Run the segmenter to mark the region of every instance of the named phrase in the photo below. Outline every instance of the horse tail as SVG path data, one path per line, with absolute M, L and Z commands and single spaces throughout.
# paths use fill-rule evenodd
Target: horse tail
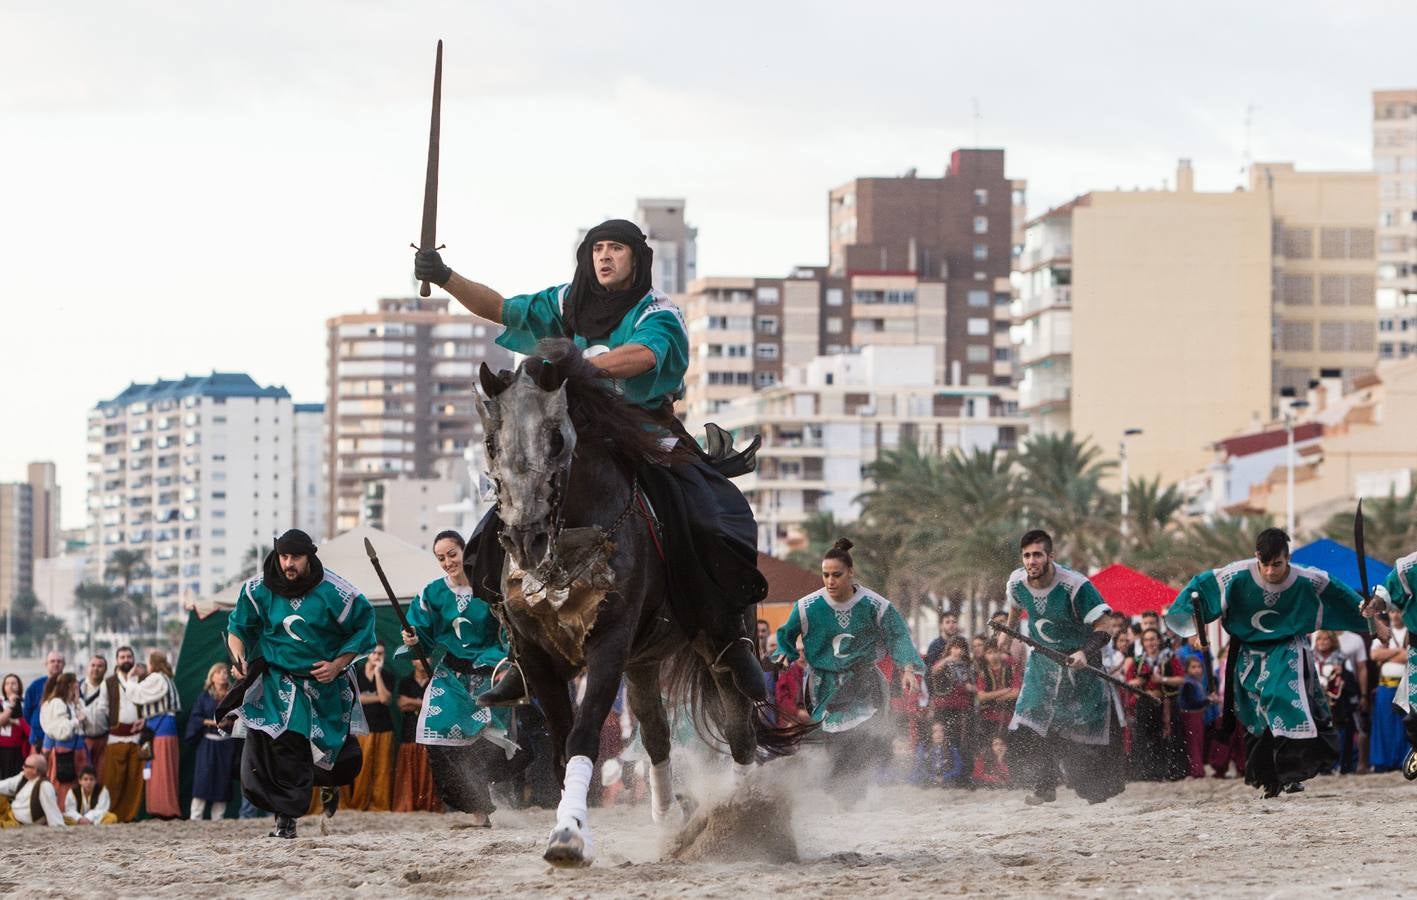
M 664 662 L 667 701 L 672 708 L 687 713 L 696 734 L 710 746 L 721 749 L 729 745 L 725 727 L 736 713 L 725 703 L 710 666 L 691 644 L 686 643 L 674 651 Z M 814 723 L 775 724 L 770 703 L 754 703 L 750 721 L 758 749 L 770 757 L 785 756 L 795 751 L 803 738 L 815 731 L 818 726 Z

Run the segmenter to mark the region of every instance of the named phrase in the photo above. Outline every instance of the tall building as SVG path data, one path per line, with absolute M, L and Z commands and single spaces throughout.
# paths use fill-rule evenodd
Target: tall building
M 970 322 L 991 307 L 995 293 L 1008 293 L 1014 251 L 1015 211 L 1024 207 L 1023 184 L 1005 176 L 1005 152 L 1000 149 L 960 149 L 953 152 L 943 178 L 920 178 L 912 171 L 904 177 L 855 179 L 829 192 L 829 271 L 833 276 L 892 275 L 942 280 L 945 290 L 944 355 L 939 363 L 945 371 L 961 373 L 956 383 L 973 386 L 1011 384 L 1012 374 L 996 364 L 1010 352 L 1006 341 L 995 341 L 993 330 L 971 331 Z
M 1339 378 L 1350 387 L 1356 377 L 1370 375 L 1377 361 L 1377 316 L 1375 306 L 1376 237 L 1374 224 L 1378 213 L 1378 178 L 1371 172 L 1300 172 L 1290 163 L 1257 163 L 1251 167 L 1251 190 L 1267 195 L 1273 222 L 1274 335 L 1273 388 L 1290 395 L 1302 395 L 1315 380 Z
M 1395 359 L 1417 354 L 1417 89 L 1377 91 L 1373 92 L 1373 156 L 1379 194 L 1377 268 L 1378 352 L 1381 359 Z
M 4 610 L 17 594 L 34 590 L 34 569 L 36 561 L 58 555 L 61 549 L 59 539 L 60 496 L 54 464 L 49 462 L 33 462 L 27 466 L 27 480 L 23 482 L 0 484 L 0 610 Z
M 1143 429 L 1127 442 L 1132 474 L 1174 482 L 1206 463 L 1205 445 L 1269 417 L 1273 404 L 1271 335 L 1273 326 L 1271 220 L 1267 195 L 1253 191 L 1209 193 L 1195 191 L 1190 165 L 1182 161 L 1175 190 L 1096 191 L 1039 218 L 1031 225 L 1021 261 L 1021 288 L 1015 332 L 1021 368 L 1020 403 L 1035 421 L 1093 439 L 1110 454 L 1128 429 Z
M 645 235 L 654 255 L 653 285 L 664 294 L 676 294 L 684 291 L 687 285 L 697 277 L 696 241 L 697 229 L 685 223 L 685 202 L 683 198 L 639 198 L 634 219 Z
M 215 373 L 147 384 L 134 383 L 113 398 L 97 403 L 88 416 L 88 551 L 94 574 L 102 573 L 115 549 L 141 551 L 152 573 L 132 587 L 155 598 L 160 612 L 212 592 L 240 573 L 246 551 L 253 545 L 265 546 L 294 519 L 294 414 L 289 393 L 282 387 L 261 387 L 246 373 Z
M 465 494 L 463 485 L 450 477 L 382 479 L 366 483 L 360 524 L 380 530 L 416 546 L 432 547 L 433 538 L 441 531 L 459 526 L 459 518 L 453 508 Z
M 461 464 L 465 449 L 483 435 L 472 398 L 479 364 L 485 360 L 494 371 L 511 365 L 511 354 L 493 343 L 499 328 L 465 314 L 449 314 L 447 298 L 380 299 L 377 312 L 343 315 L 328 320 L 328 393 L 326 405 L 327 529 L 331 537 L 359 525 L 366 482 L 402 477 L 434 478 L 442 460 Z
M 1027 425 L 1017 414 L 1012 389 L 999 387 L 944 386 L 937 382 L 936 345 L 869 346 L 811 360 L 808 364 L 790 367 L 782 383 L 736 399 L 718 411 L 717 423 L 732 432 L 739 446 L 757 436 L 763 437 L 756 471 L 734 480 L 751 503 L 758 523 L 760 549 L 781 556 L 802 543 L 801 523 L 814 514 L 832 513 L 838 521 L 852 521 L 861 513 L 856 498 L 871 487 L 863 472 L 882 452 L 912 441 L 925 452 L 942 453 L 950 450 L 1015 446 Z
M 294 427 L 294 510 L 293 527 L 304 530 L 317 544 L 327 536 L 325 488 L 327 480 L 325 454 L 325 428 L 324 403 L 298 403 L 293 405 Z

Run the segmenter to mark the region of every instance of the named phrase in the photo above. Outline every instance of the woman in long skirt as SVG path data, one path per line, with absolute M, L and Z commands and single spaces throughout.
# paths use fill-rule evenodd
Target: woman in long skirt
M 145 804 L 147 815 L 157 818 L 170 819 L 181 816 L 178 794 L 179 766 L 179 745 L 176 717 L 180 705 L 171 667 L 165 654 L 154 650 L 149 657 L 148 672 L 142 680 L 128 689 L 129 699 L 136 704 L 144 723 L 144 733 L 151 733 L 151 773 L 146 783 Z
M 186 740 L 196 750 L 190 816 L 191 820 L 201 820 L 210 804 L 210 819 L 218 820 L 224 817 L 241 744 L 240 740 L 220 731 L 215 716 L 218 707 L 229 691 L 230 677 L 228 665 L 219 661 L 210 667 L 202 693 L 195 703 L 187 723 Z
M 13 673 L 5 675 L 0 685 L 0 780 L 20 774 L 26 756 L 31 752 L 28 723 L 24 716 L 23 701 L 24 686 L 20 678 Z
M 430 680 L 430 675 L 421 660 L 413 660 L 411 674 L 401 679 L 398 689 L 398 703 L 400 711 L 400 742 L 396 760 L 393 808 L 395 812 L 429 811 L 438 813 L 443 809 L 431 771 L 426 748 L 416 741 L 417 724 L 423 705 L 423 698 Z

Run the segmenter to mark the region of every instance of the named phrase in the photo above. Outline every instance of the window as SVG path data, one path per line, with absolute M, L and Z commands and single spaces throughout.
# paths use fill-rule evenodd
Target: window
M 990 361 L 992 348 L 986 345 L 970 345 L 966 347 L 966 358 L 967 362 L 975 364 L 980 363 L 987 363 Z
M 708 344 L 706 347 L 706 355 L 712 358 L 723 357 L 723 344 Z
M 831 334 L 840 334 L 843 329 L 842 319 L 838 317 L 828 317 L 826 320 L 826 333 Z
M 839 288 L 830 288 L 826 290 L 826 304 L 830 306 L 842 306 L 844 301 L 843 290 Z
M 985 216 L 975 216 L 973 222 L 973 230 L 975 234 L 984 234 L 988 232 L 988 218 Z
M 975 205 L 980 207 L 988 205 L 988 190 L 983 188 L 973 190 Z
M 731 358 L 745 358 L 748 354 L 747 345 L 742 344 L 726 345 L 726 355 Z
M 989 291 L 981 289 L 974 289 L 967 292 L 967 302 L 970 307 L 975 308 L 986 308 L 990 306 L 990 296 Z
M 977 261 L 986 261 L 988 258 L 988 244 L 978 243 L 973 244 L 973 259 Z
M 776 375 L 772 372 L 757 372 L 755 376 L 756 386 L 761 388 L 766 387 L 770 387 L 776 384 Z
M 985 318 L 969 318 L 967 321 L 967 334 L 971 336 L 985 336 L 991 334 L 991 323 L 989 319 Z
M 778 345 L 769 343 L 761 343 L 756 346 L 756 356 L 760 359 L 773 360 L 778 358 Z
M 1011 361 L 1012 357 L 1012 350 L 1008 347 L 996 347 L 994 350 L 994 358 L 996 362 L 1000 362 L 1007 363 Z
M 762 333 L 775 336 L 778 332 L 778 320 L 776 316 L 760 316 L 757 320 L 757 330 Z
M 778 304 L 780 295 L 778 287 L 760 287 L 756 290 L 758 303 L 769 304 Z

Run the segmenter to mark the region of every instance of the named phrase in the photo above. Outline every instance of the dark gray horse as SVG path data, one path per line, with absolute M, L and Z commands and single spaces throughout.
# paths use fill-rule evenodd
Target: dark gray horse
M 483 364 L 479 403 L 507 558 L 502 577 L 503 612 L 530 691 L 546 713 L 564 791 L 544 857 L 555 865 L 586 865 L 593 856 L 585 796 L 598 754 L 600 733 L 623 680 L 653 767 L 650 780 L 652 817 L 661 822 L 672 812 L 669 723 L 662 698 L 661 675 L 667 676 L 673 701 L 684 704 L 701 730 L 726 744 L 740 769 L 753 764 L 759 749 L 783 753 L 799 735 L 773 729 L 724 672 L 716 675 L 702 637 L 690 642 L 674 622 L 667 601 L 668 581 L 660 537 L 635 472 L 647 464 L 671 463 L 682 450 L 653 425 L 648 413 L 619 399 L 610 379 L 583 359 L 573 342 L 551 339 L 513 373 L 494 374 Z M 574 710 L 567 685 L 582 669 L 587 673 L 584 699 Z

